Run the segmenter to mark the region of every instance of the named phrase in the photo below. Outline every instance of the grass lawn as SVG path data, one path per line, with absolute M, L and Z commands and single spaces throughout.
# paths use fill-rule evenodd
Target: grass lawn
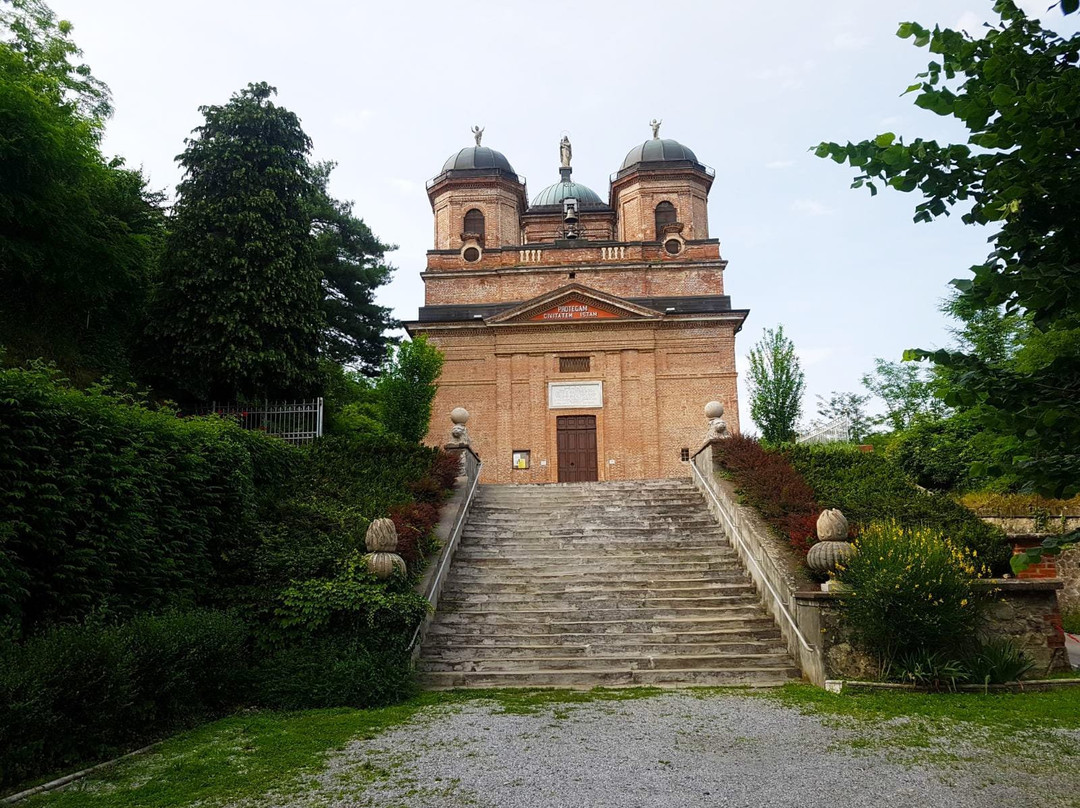
M 408 721 L 427 708 L 453 709 L 466 702 L 487 698 L 501 712 L 525 714 L 546 711 L 558 719 L 582 703 L 648 698 L 667 691 L 653 689 L 586 691 L 458 691 L 426 693 L 398 706 L 366 711 L 343 709 L 286 713 L 264 712 L 241 713 L 176 736 L 151 753 L 130 760 L 63 791 L 36 797 L 24 804 L 33 808 L 160 808 L 196 805 L 205 808 L 252 801 L 270 793 L 283 798 L 305 788 L 305 778 L 320 771 L 326 758 L 355 739 L 371 738 L 384 730 Z M 953 766 L 1015 759 L 1019 754 L 1032 760 L 1022 764 L 1031 775 L 1061 765 L 1075 767 L 1080 751 L 1076 730 L 1080 730 L 1080 688 L 1038 693 L 997 695 L 886 693 L 835 695 L 803 684 L 753 694 L 843 728 L 846 746 L 857 752 L 899 754 L 911 760 Z M 701 699 L 727 698 L 747 691 L 691 690 Z M 365 776 L 376 778 L 390 774 L 373 767 Z

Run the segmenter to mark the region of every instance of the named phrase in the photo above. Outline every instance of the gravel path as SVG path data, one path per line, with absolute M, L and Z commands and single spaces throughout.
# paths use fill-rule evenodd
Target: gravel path
M 846 724 L 806 715 L 768 699 L 726 694 L 704 696 L 678 692 L 635 700 L 546 706 L 531 714 L 507 714 L 497 704 L 482 701 L 426 710 L 412 721 L 369 740 L 357 741 L 329 761 L 325 771 L 297 793 L 265 805 L 370 806 L 532 808 L 564 806 L 579 808 L 697 808 L 792 808 L 885 806 L 889 808 L 1001 808 L 1077 805 L 1063 792 L 1080 793 L 1077 773 L 1065 770 L 1071 784 L 1025 772 L 1005 772 L 977 738 L 965 753 L 965 738 L 941 737 L 943 749 L 913 759 L 912 752 L 879 743 L 891 727 Z M 1079 738 L 1058 739 L 1073 746 Z

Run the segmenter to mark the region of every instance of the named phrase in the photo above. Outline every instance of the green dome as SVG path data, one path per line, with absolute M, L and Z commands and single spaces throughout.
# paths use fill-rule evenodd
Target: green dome
M 476 146 L 472 146 L 462 149 L 450 157 L 442 167 L 442 172 L 453 171 L 499 171 L 515 175 L 517 174 L 507 159 L 502 153 L 488 147 Z
M 605 206 L 606 202 L 593 190 L 577 182 L 564 180 L 547 187 L 537 194 L 531 203 L 531 207 L 561 206 L 564 199 L 575 198 L 581 207 Z

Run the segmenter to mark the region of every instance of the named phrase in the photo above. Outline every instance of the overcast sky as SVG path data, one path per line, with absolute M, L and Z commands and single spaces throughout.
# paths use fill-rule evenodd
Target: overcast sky
M 432 214 L 423 187 L 451 153 L 471 143 L 471 125 L 486 126 L 484 144 L 504 152 L 534 194 L 558 179 L 558 140 L 565 131 L 573 142 L 575 178 L 607 197 L 608 181 L 628 150 L 650 136 L 649 119 L 663 118 L 662 136 L 678 139 L 717 171 L 710 204 L 710 229 L 730 263 L 724 283 L 735 307 L 752 310 L 738 342 L 739 367 L 764 328 L 782 323 L 798 349 L 808 381 L 805 421 L 812 417 L 816 394 L 854 390 L 877 356 L 898 360 L 904 348 L 944 346 L 947 323 L 937 309 L 950 281 L 986 255 L 988 231 L 962 225 L 958 217 L 924 226 L 911 224 L 915 196 L 850 190 L 851 171 L 807 151 L 821 140 L 860 140 L 888 130 L 910 137 L 957 138 L 960 131 L 899 95 L 928 61 L 927 52 L 894 37 L 898 22 L 909 20 L 976 31 L 992 15 L 991 0 L 825 0 L 618 2 L 377 2 L 245 0 L 51 0 L 55 12 L 75 25 L 74 35 L 94 73 L 112 87 L 116 112 L 107 129 L 105 150 L 145 169 L 155 187 L 172 191 L 180 176 L 174 160 L 190 130 L 200 123 L 199 105 L 222 103 L 249 82 L 265 81 L 279 88 L 279 102 L 299 114 L 320 158 L 338 162 L 331 186 L 386 241 L 396 244 L 394 281 L 379 296 L 401 319 L 412 319 L 423 300 L 422 267 L 433 237 Z M 1074 30 L 1046 0 L 1021 3 L 1061 32 Z M 741 408 L 748 427 L 745 381 L 740 375 Z

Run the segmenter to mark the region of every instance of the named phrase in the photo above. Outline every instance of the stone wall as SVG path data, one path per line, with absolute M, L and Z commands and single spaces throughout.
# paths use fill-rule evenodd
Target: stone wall
M 982 638 L 1008 639 L 1036 663 L 1032 675 L 1038 677 L 1069 670 L 1056 593 L 1062 587 L 1059 581 L 998 580 L 985 581 L 985 586 L 993 590 L 979 632 Z M 844 597 L 843 593 L 799 592 L 795 599 L 800 624 L 819 638 L 826 679 L 865 680 L 877 678 L 880 667 L 873 657 L 860 649 L 843 621 Z

